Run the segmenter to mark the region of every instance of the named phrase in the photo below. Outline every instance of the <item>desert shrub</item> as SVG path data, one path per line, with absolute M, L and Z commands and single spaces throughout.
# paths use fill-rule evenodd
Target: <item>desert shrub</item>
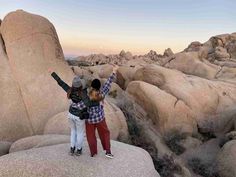
M 202 141 L 205 142 L 211 139 L 216 138 L 216 137 L 213 132 L 199 132 L 202 136 Z
M 189 166 L 195 174 L 202 175 L 204 177 L 220 177 L 218 173 L 217 174 L 216 169 L 214 165 L 212 164 L 208 164 L 204 163 L 198 158 L 193 158 L 189 160 L 188 163 Z
M 181 166 L 180 166 L 174 162 L 174 160 L 172 156 L 165 155 L 161 158 L 157 158 L 154 162 L 155 167 L 156 169 L 159 173 L 161 177 L 174 177 L 174 174 L 180 174 L 182 173 L 182 169 Z
M 111 98 L 116 98 L 117 96 L 117 90 L 114 90 L 109 92 L 109 96 L 113 97 Z
M 187 137 L 186 136 L 186 135 L 181 133 L 177 131 L 175 131 L 173 132 L 168 134 L 164 136 L 164 140 L 167 146 L 177 155 L 178 155 L 182 154 L 185 150 L 185 148 L 180 145 L 179 142 Z

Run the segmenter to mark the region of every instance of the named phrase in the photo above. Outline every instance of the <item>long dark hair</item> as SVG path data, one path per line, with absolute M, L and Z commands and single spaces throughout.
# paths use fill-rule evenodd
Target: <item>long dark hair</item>
M 82 92 L 82 86 L 78 88 L 76 87 L 71 87 L 67 92 L 67 98 L 70 99 L 71 99 L 72 92 L 73 94 L 77 93 L 78 96 L 81 96 Z

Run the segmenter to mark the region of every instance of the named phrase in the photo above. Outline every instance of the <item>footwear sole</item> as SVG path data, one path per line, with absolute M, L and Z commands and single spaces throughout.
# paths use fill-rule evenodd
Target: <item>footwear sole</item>
M 108 158 L 113 159 L 115 157 L 113 156 L 104 155 Z

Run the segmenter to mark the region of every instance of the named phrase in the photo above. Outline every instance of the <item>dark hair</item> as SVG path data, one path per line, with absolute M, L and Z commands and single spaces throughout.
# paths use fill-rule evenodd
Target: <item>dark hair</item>
M 82 86 L 78 88 L 76 87 L 71 87 L 67 92 L 67 98 L 70 99 L 71 99 L 71 97 L 72 93 L 73 93 L 77 92 L 79 96 L 80 95 L 82 94 Z
M 91 87 L 97 90 L 100 90 L 101 86 L 101 83 L 99 79 L 94 79 L 91 84 Z

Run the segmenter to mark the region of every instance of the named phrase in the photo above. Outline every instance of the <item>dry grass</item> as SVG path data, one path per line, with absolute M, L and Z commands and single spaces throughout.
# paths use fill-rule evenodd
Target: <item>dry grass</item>
M 208 164 L 204 163 L 198 158 L 193 158 L 188 161 L 189 168 L 190 167 L 193 171 L 194 173 L 200 175 L 204 177 L 220 177 L 218 173 L 217 174 L 216 169 L 214 165 L 212 164 Z
M 186 135 L 176 131 L 171 133 L 170 133 L 165 136 L 164 135 L 164 140 L 167 146 L 177 155 L 178 155 L 182 154 L 185 150 L 185 148 L 180 145 L 179 142 L 187 137 L 186 136 Z

